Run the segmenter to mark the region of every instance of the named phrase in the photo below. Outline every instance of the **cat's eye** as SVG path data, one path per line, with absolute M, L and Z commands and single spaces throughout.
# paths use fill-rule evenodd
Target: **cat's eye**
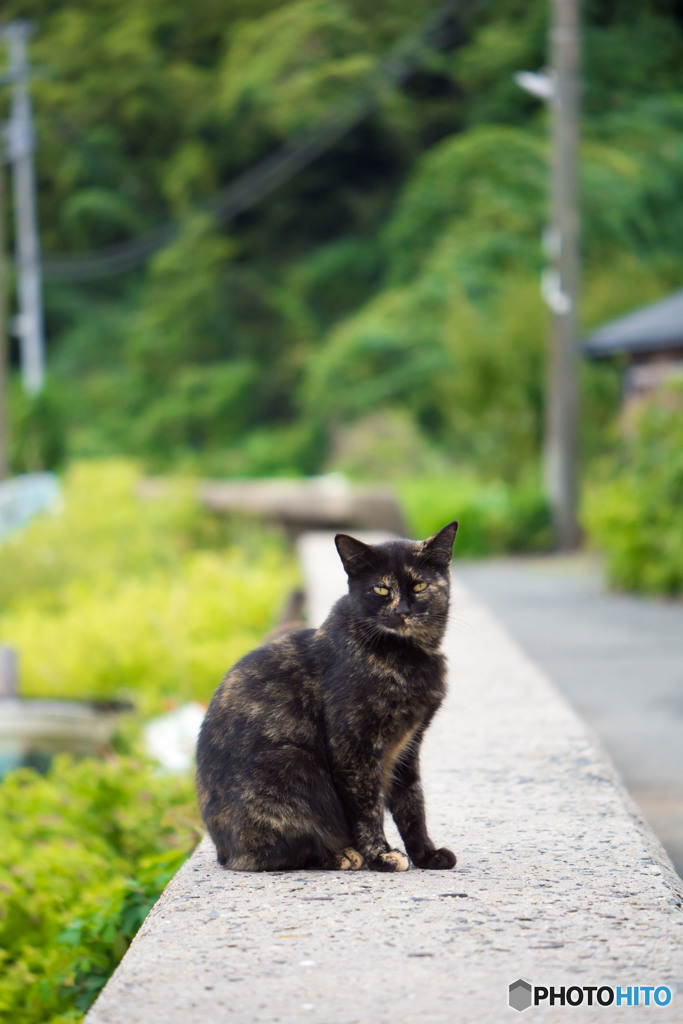
M 421 582 L 414 585 L 414 591 L 418 593 L 423 591 L 430 585 L 426 582 Z
M 389 594 L 389 588 L 382 586 L 374 586 L 373 588 L 374 592 L 381 596 L 385 596 Z

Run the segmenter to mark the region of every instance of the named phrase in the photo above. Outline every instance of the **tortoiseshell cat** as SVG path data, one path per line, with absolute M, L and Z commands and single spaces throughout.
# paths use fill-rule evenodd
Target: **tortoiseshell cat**
M 197 783 L 201 810 L 221 864 L 236 870 L 275 870 L 303 868 L 405 870 L 411 861 L 419 868 L 452 869 L 457 859 L 449 849 L 437 849 L 427 834 L 419 767 L 419 750 L 423 735 L 445 695 L 445 658 L 438 652 L 447 622 L 452 547 L 458 525 L 455 521 L 424 542 L 398 540 L 371 546 L 342 533 L 334 539 L 349 580 L 349 593 L 337 601 L 321 628 L 294 631 L 246 655 L 229 671 L 213 697 L 202 726 L 197 749 Z M 391 811 L 409 856 L 387 845 L 383 825 L 385 805 Z

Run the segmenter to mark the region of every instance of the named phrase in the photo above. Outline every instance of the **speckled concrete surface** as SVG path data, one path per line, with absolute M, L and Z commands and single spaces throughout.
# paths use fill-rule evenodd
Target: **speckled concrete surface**
M 453 569 L 458 579 L 491 609 L 533 661 L 538 664 L 581 716 L 596 731 L 631 794 L 667 850 L 679 874 L 683 876 L 683 602 L 608 591 L 600 559 L 586 553 L 570 555 L 519 556 L 514 558 L 456 562 Z
M 485 609 L 457 584 L 447 648 L 451 669 L 449 697 L 425 740 L 423 764 L 429 820 L 434 841 L 452 846 L 460 858 L 455 872 L 410 871 L 400 874 L 299 872 L 249 875 L 225 871 L 217 865 L 207 839 L 169 885 L 86 1020 L 90 1024 L 211 1024 L 217 1021 L 330 1024 L 453 1024 L 459 1022 L 490 1024 L 518 1019 L 508 1004 L 508 984 L 521 977 L 533 985 L 670 986 L 674 997 L 667 1007 L 531 1007 L 524 1019 L 552 1021 L 683 1020 L 683 920 L 680 883 L 659 843 L 636 812 L 610 764 L 576 716 Z M 326 576 L 325 550 L 312 548 L 313 574 Z

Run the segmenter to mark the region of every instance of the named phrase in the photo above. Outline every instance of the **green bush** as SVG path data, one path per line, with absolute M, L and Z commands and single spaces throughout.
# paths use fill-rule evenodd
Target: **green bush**
M 623 440 L 619 454 L 603 466 L 601 474 L 587 489 L 584 504 L 584 524 L 589 540 L 604 553 L 608 579 L 616 588 L 671 596 L 683 593 L 683 532 L 680 527 L 683 516 L 683 384 L 665 389 L 641 411 L 635 422 L 630 425 L 631 435 Z
M 20 650 L 22 696 L 132 698 L 137 709 L 115 741 L 118 748 L 137 749 L 142 717 L 189 698 L 207 701 L 227 667 L 263 638 L 294 579 L 294 569 L 277 538 L 238 522 L 209 516 L 198 504 L 189 481 L 167 481 L 164 498 L 142 500 L 135 495 L 141 479 L 134 463 L 115 460 L 74 465 L 64 476 L 64 506 L 38 518 L 0 546 L 0 640 Z M 9 773 L 0 787 L 0 1014 L 14 1024 L 71 1024 L 78 1021 L 113 969 L 160 892 L 192 848 L 199 832 L 194 788 L 190 779 L 163 777 L 153 765 L 127 755 L 77 761 L 60 756 L 45 778 L 28 769 Z
M 273 605 L 284 601 L 284 584 L 291 574 L 283 571 L 282 558 L 271 553 L 254 564 L 238 549 L 229 549 L 222 555 L 204 552 L 185 555 L 171 571 L 159 571 L 140 579 L 132 578 L 101 589 L 76 583 L 63 594 L 59 608 L 32 607 L 26 602 L 0 616 L 0 631 L 4 641 L 20 650 L 22 671 L 22 693 L 27 696 L 131 699 L 140 710 L 148 714 L 158 711 L 167 701 L 208 700 L 225 670 L 259 641 L 272 625 Z
M 412 530 L 412 535 L 421 538 L 429 536 L 453 519 L 459 520 L 459 528 L 454 550 L 455 557 L 479 556 L 510 552 L 539 551 L 550 549 L 552 539 L 549 507 L 537 483 L 531 482 L 513 486 L 500 481 L 483 481 L 454 469 L 449 475 L 416 478 L 397 482 L 396 486 L 404 513 Z
M 133 758 L 85 759 L 76 761 L 62 755 L 44 778 L 27 768 L 8 774 L 0 788 L 0 820 L 3 840 L 0 846 L 0 1017 L 15 1024 L 65 1024 L 78 1021 L 114 969 L 158 895 L 192 849 L 200 833 L 191 779 L 163 776 L 151 765 Z
M 11 390 L 9 407 L 10 437 L 10 462 L 13 472 L 20 473 L 59 469 L 63 462 L 66 454 L 66 435 L 65 410 L 58 389 L 50 384 L 41 393 L 34 395 L 26 394 L 17 380 Z
M 131 461 L 112 459 L 72 464 L 63 477 L 63 505 L 33 520 L 26 529 L 9 537 L 0 548 L 0 610 L 11 602 L 15 611 L 19 604 L 60 606 L 72 585 L 99 589 L 114 586 L 123 578 L 144 576 L 147 572 L 160 569 L 171 570 L 181 556 L 193 547 L 201 527 L 202 514 L 188 483 L 173 483 L 167 501 L 142 502 L 136 498 L 135 489 L 141 478 L 138 467 Z
M 22 693 L 27 696 L 129 698 L 146 714 L 157 712 L 169 700 L 208 699 L 225 669 L 263 638 L 294 580 L 294 569 L 275 537 L 253 531 L 247 544 L 201 510 L 188 483 L 170 483 L 167 497 L 142 501 L 134 496 L 138 474 L 133 464 L 116 461 L 77 465 L 65 476 L 64 509 L 38 519 L 0 548 L 0 639 L 20 652 Z
M 382 479 L 386 480 L 401 479 L 411 476 L 435 475 L 448 468 L 448 462 L 444 455 L 436 450 L 414 419 L 401 409 L 386 408 L 372 413 L 337 429 L 332 438 L 326 470 L 333 472 L 339 472 L 354 478 L 370 480 Z
M 393 0 L 371 6 L 358 0 L 254 0 L 230 4 L 120 0 L 117 4 L 4 0 L 3 14 L 36 20 L 31 57 L 47 73 L 33 82 L 43 246 L 46 254 L 46 320 L 51 378 L 63 417 L 64 431 L 17 425 L 16 466 L 53 465 L 64 445 L 72 458 L 126 452 L 159 469 L 184 465 L 242 475 L 320 472 L 327 462 L 326 440 L 359 418 L 396 409 L 415 419 L 431 445 L 483 475 L 513 480 L 531 470 L 540 453 L 547 312 L 538 293 L 548 186 L 546 111 L 517 88 L 512 72 L 542 62 L 548 9 L 544 0 L 509 0 L 455 12 L 452 41 L 442 50 L 405 44 L 434 13 L 434 2 Z M 671 2 L 644 0 L 638 4 L 587 4 L 583 28 L 585 63 L 581 211 L 587 322 L 597 274 L 621 297 L 608 317 L 648 301 L 640 281 L 647 278 L 658 298 L 679 281 L 683 174 L 683 43 Z M 144 251 L 151 231 L 173 222 L 177 227 L 145 265 L 96 281 L 62 281 L 49 266 L 55 253 L 90 251 L 125 241 Z M 369 114 L 260 202 L 261 186 L 275 179 L 255 168 L 294 139 L 353 111 L 362 94 Z M 598 449 L 605 408 L 598 377 L 591 377 L 582 418 L 591 449 Z M 376 76 L 390 51 L 409 53 L 401 81 L 380 86 Z M 233 200 L 220 190 L 236 183 L 238 195 L 252 192 L 250 209 L 222 221 Z M 624 276 L 624 253 L 638 268 L 639 278 Z M 86 276 L 98 262 L 78 258 Z

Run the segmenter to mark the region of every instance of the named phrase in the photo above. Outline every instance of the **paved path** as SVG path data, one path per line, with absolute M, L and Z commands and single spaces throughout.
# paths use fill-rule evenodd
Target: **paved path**
M 540 666 L 599 736 L 631 793 L 667 849 L 679 873 L 683 876 L 683 604 L 608 593 L 597 563 L 582 556 L 455 562 L 455 576 L 492 609 L 524 650 Z
M 459 853 L 458 869 L 449 872 L 412 870 L 399 874 L 300 871 L 260 874 L 230 872 L 218 867 L 210 840 L 205 841 L 172 881 L 143 926 L 119 968 L 88 1015 L 86 1024 L 301 1024 L 496 1024 L 517 1019 L 508 1004 L 508 985 L 518 979 L 544 986 L 670 986 L 674 996 L 668 1007 L 629 1007 L 628 1019 L 681 1022 L 683 1001 L 683 920 L 680 882 L 653 834 L 636 813 L 606 757 L 594 745 L 579 719 L 482 605 L 455 584 L 453 624 L 445 643 L 451 666 L 449 696 L 426 737 L 422 766 L 433 838 Z M 607 1024 L 624 1020 L 624 1007 L 546 1007 L 529 1009 L 529 1020 Z M 304 553 L 311 590 L 323 599 L 337 562 L 330 535 L 312 538 Z M 316 620 L 325 609 L 312 607 Z

